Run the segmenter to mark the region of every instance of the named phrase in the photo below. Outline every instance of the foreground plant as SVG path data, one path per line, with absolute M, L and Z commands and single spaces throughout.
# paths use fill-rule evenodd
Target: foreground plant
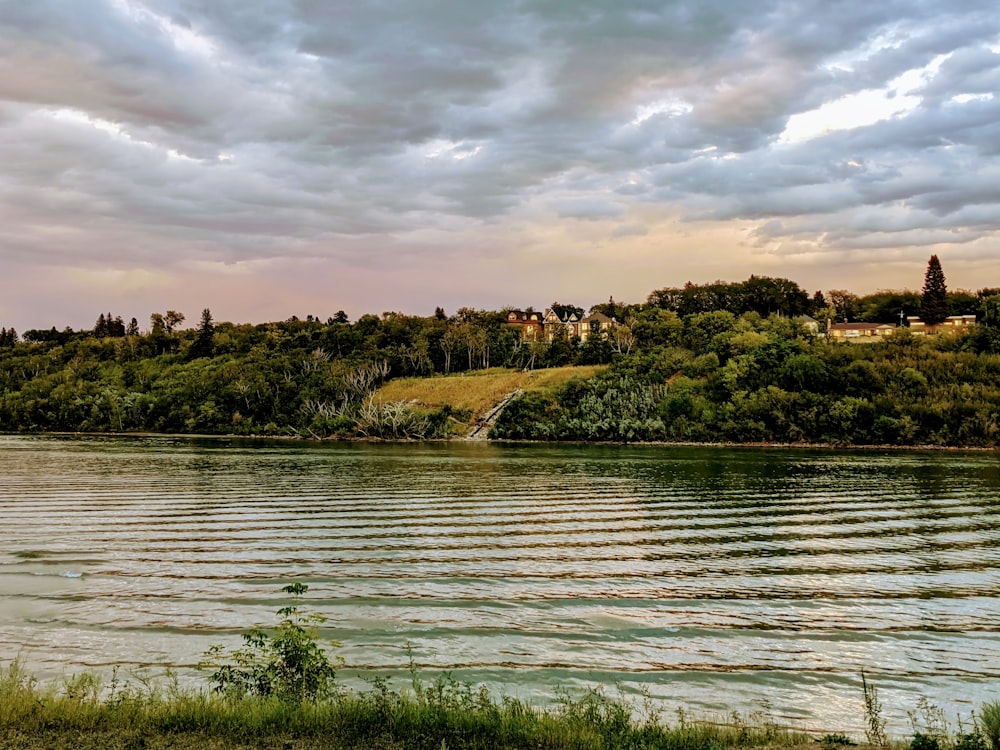
M 867 741 L 872 745 L 879 747 L 889 747 L 889 741 L 885 729 L 886 722 L 882 715 L 882 705 L 879 700 L 876 687 L 868 682 L 862 669 L 861 675 L 864 698 L 864 712 L 866 727 L 865 732 Z
M 983 733 L 990 746 L 991 750 L 1000 750 L 1000 701 L 993 701 L 983 705 L 980 711 L 979 718 Z
M 240 699 L 250 696 L 272 697 L 291 702 L 315 702 L 333 695 L 338 659 L 331 654 L 330 648 L 340 644 L 331 643 L 326 647 L 319 641 L 318 628 L 326 619 L 318 613 L 303 614 L 295 605 L 279 609 L 276 614 L 282 619 L 272 634 L 256 627 L 243 635 L 244 648 L 227 650 L 220 645 L 212 646 L 201 666 L 214 669 L 209 679 L 214 691 L 231 698 Z M 309 590 L 307 585 L 296 582 L 284 587 L 283 591 L 297 597 Z

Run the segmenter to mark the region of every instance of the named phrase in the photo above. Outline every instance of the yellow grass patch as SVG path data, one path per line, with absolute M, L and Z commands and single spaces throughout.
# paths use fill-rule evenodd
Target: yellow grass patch
M 527 371 L 496 368 L 468 373 L 420 378 L 405 378 L 393 380 L 383 386 L 376 394 L 376 399 L 383 402 L 403 401 L 429 408 L 439 408 L 448 404 L 456 409 L 470 409 L 474 418 L 481 417 L 509 393 L 518 389 L 529 391 L 542 390 L 554 387 L 574 377 L 589 378 L 606 369 L 606 366 L 576 366 Z

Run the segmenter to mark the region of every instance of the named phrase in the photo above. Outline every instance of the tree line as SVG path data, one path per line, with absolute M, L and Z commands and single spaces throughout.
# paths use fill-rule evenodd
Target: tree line
M 0 429 L 10 431 L 137 431 L 361 437 L 436 437 L 472 416 L 444 409 L 423 412 L 407 405 L 381 405 L 372 396 L 382 382 L 395 377 L 439 375 L 495 367 L 526 369 L 579 364 L 608 365 L 602 375 L 546 393 L 526 395 L 507 408 L 494 435 L 514 439 L 628 440 L 703 440 L 993 445 L 998 431 L 1000 328 L 1000 289 L 949 293 L 933 267 L 929 262 L 923 292 L 882 292 L 860 297 L 836 290 L 810 295 L 788 279 L 754 276 L 743 282 L 720 282 L 654 290 L 643 304 L 602 303 L 589 308 L 619 322 L 607 335 L 580 340 L 561 333 L 550 342 L 523 340 L 520 329 L 507 323 L 507 312 L 461 308 L 450 316 L 440 307 L 429 317 L 390 312 L 363 315 L 353 322 L 341 311 L 323 320 L 315 315 L 256 325 L 216 322 L 206 308 L 195 327 L 182 328 L 187 316 L 175 310 L 152 313 L 147 330 L 112 313 L 101 313 L 92 330 L 0 330 Z M 916 338 L 903 329 L 887 343 L 840 346 L 812 335 L 796 315 L 898 321 L 901 312 L 927 310 L 928 291 L 944 313 L 980 315 L 980 324 L 961 336 Z M 583 308 L 555 303 L 550 307 L 582 314 Z

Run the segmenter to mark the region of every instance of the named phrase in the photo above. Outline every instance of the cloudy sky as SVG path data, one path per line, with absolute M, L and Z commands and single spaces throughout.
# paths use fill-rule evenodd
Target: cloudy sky
M 177 308 L 193 323 L 206 305 L 218 320 L 251 321 L 397 310 L 421 315 L 465 305 L 483 308 L 644 299 L 653 288 L 762 274 L 785 276 L 813 289 L 920 288 L 928 256 L 939 254 L 951 288 L 1000 286 L 1000 13 L 990 0 L 204 0 L 0 0 L 0 323 L 17 327 L 90 326 L 102 310 L 147 322 L 150 312 Z

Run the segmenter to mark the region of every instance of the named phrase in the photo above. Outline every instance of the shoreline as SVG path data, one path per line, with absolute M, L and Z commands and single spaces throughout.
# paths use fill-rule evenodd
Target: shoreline
M 918 445 L 827 443 L 786 443 L 767 441 L 756 442 L 660 441 L 550 441 L 503 439 L 470 440 L 464 437 L 422 439 L 392 439 L 368 437 L 346 438 L 318 438 L 296 435 L 247 435 L 231 434 L 138 432 L 34 431 L 16 432 L 0 431 L 0 437 L 32 436 L 37 437 L 98 437 L 121 438 L 175 438 L 189 440 L 233 440 L 301 442 L 311 444 L 344 443 L 398 444 L 479 443 L 498 445 L 541 445 L 564 446 L 576 445 L 630 447 L 662 447 L 799 450 L 915 452 L 949 452 L 1000 453 L 1000 446 L 973 446 L 922 444 Z

